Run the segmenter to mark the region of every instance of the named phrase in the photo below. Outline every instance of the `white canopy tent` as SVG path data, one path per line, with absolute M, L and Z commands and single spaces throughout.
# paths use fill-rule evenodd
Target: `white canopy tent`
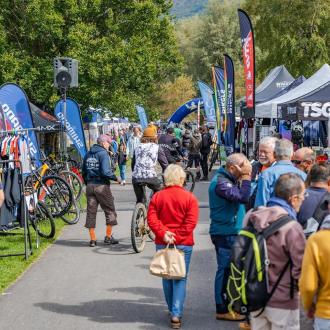
M 324 64 L 316 73 L 304 82 L 295 88 L 284 94 L 278 97 L 266 102 L 262 103 L 256 105 L 255 110 L 255 118 L 277 118 L 277 104 L 287 103 L 298 99 L 303 96 L 310 94 L 324 85 L 330 82 L 330 67 L 328 64 Z

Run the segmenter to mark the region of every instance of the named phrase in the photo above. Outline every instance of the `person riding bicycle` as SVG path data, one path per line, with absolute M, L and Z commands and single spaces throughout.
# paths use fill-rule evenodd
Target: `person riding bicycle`
M 152 127 L 147 127 L 144 131 L 141 139 L 141 143 L 135 150 L 131 164 L 132 170 L 132 182 L 137 201 L 137 203 L 141 203 L 146 204 L 147 198 L 146 200 L 145 186 L 146 186 L 155 192 L 161 190 L 161 182 L 157 175 L 156 168 L 157 160 L 164 171 L 168 164 L 166 156 L 162 147 L 157 144 L 157 135 Z
M 181 160 L 182 157 L 184 157 L 181 146 L 181 144 L 180 140 L 175 137 L 174 132 L 174 128 L 170 127 L 166 129 L 166 134 L 162 134 L 159 138 L 158 143 L 163 149 L 168 162 L 168 163 L 173 164 L 174 164 Z

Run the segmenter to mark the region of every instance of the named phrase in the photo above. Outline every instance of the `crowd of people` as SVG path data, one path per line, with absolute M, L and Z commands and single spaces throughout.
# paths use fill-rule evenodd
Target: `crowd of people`
M 289 140 L 266 136 L 259 143 L 256 160 L 251 163 L 244 154 L 235 153 L 228 156 L 225 165 L 219 168 L 209 183 L 210 237 L 215 249 L 217 264 L 214 287 L 216 319 L 221 320 L 240 321 L 239 328 L 257 330 L 278 329 L 295 330 L 300 329 L 299 313 L 300 301 L 308 316 L 314 319 L 315 329 L 320 330 L 330 329 L 330 246 L 326 243 L 330 238 L 330 215 L 329 204 L 330 168 L 327 162 L 317 163 L 312 148 L 302 148 L 294 151 L 293 145 Z M 127 159 L 131 159 L 133 187 L 137 202 L 146 203 L 145 185 L 154 191 L 148 210 L 148 223 L 155 236 L 156 250 L 174 245 L 184 252 L 187 274 L 194 243 L 193 233 L 198 221 L 198 202 L 195 196 L 182 188 L 185 177 L 184 168 L 196 167 L 196 180 L 208 180 L 208 157 L 212 143 L 212 137 L 206 126 L 193 130 L 182 130 L 178 127 L 169 127 L 162 133 L 151 123 L 142 133 L 138 128 L 133 128 L 132 134 L 122 131 L 119 136 L 118 161 L 121 179 L 116 177 L 110 164 L 109 148 L 112 153 L 113 137 L 102 135 L 84 158 L 83 171 L 88 201 L 86 224 L 90 234 L 90 246 L 96 246 L 95 228 L 98 203 L 106 214 L 106 229 L 105 244 L 118 244 L 112 233 L 112 226 L 117 224 L 115 208 L 109 184 L 111 180 L 125 183 L 125 167 Z M 260 235 L 277 225 L 276 229 L 265 241 L 268 256 L 262 271 L 266 273 L 268 291 L 265 304 L 260 310 L 254 310 L 245 299 L 246 308 L 251 313 L 241 313 L 230 308 L 231 302 L 227 284 L 230 277 L 231 265 L 236 255 L 232 255 L 243 228 L 245 232 L 253 228 L 255 235 Z M 163 279 L 163 289 L 171 320 L 171 327 L 177 329 L 181 327 L 187 277 L 180 280 Z M 161 165 L 165 182 L 163 190 L 156 172 L 156 163 Z M 178 161 L 183 161 L 183 167 L 178 165 Z M 201 178 L 200 167 L 203 173 Z

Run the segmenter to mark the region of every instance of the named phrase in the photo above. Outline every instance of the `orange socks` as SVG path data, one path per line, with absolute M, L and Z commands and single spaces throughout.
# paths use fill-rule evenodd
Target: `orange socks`
M 106 236 L 110 238 L 112 233 L 112 226 L 111 225 L 107 225 L 106 228 Z
M 95 228 L 89 228 L 90 239 L 93 241 L 97 241 L 96 240 Z

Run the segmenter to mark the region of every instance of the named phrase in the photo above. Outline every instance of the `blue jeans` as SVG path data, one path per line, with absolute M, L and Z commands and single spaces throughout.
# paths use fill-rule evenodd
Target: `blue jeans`
M 236 239 L 236 235 L 225 236 L 219 235 L 211 235 L 211 240 L 215 247 L 217 260 L 217 270 L 216 272 L 214 289 L 215 295 L 216 309 L 217 313 L 223 314 L 228 312 L 228 304 L 225 298 L 226 296 L 226 288 L 229 275 L 229 270 L 231 253 L 231 248 Z
M 186 285 L 189 268 L 193 246 L 177 245 L 177 249 L 183 250 L 185 255 L 186 273 L 186 278 L 179 280 L 171 280 L 163 279 L 162 281 L 163 285 L 163 289 L 168 309 L 173 317 L 182 317 L 186 292 Z M 156 250 L 158 250 L 166 248 L 166 245 L 156 245 Z
M 317 316 L 314 321 L 314 329 L 317 330 L 329 330 L 330 328 L 330 319 L 317 318 Z
M 125 180 L 126 166 L 127 165 L 119 165 L 120 174 L 121 180 Z

